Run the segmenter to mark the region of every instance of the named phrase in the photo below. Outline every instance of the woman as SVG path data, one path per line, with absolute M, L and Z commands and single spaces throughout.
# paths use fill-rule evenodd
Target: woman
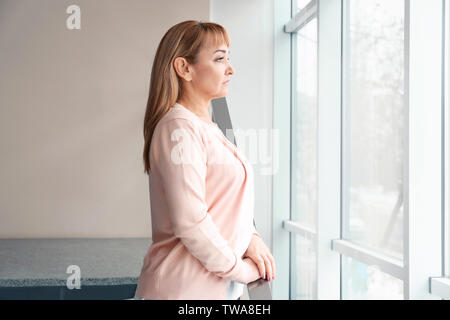
M 154 59 L 151 76 L 150 90 L 144 122 L 145 145 L 143 154 L 146 172 L 149 176 L 153 242 L 144 259 L 135 298 L 153 299 L 237 299 L 243 294 L 243 285 L 261 278 L 271 281 L 275 274 L 275 264 L 272 255 L 253 226 L 253 176 L 252 167 L 244 156 L 228 141 L 214 122 L 210 119 L 208 108 L 212 99 L 226 96 L 229 78 L 235 72 L 228 60 L 229 37 L 225 29 L 218 24 L 194 21 L 185 21 L 170 28 L 161 40 Z

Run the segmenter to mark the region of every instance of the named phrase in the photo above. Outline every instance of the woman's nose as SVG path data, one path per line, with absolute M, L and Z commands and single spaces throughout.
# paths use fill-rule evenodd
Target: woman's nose
M 229 63 L 228 62 L 228 67 L 227 74 L 231 75 L 235 73 L 235 71 L 231 64 Z

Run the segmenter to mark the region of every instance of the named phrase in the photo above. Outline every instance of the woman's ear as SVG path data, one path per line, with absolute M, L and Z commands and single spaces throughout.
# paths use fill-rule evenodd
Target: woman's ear
M 179 76 L 187 81 L 191 81 L 192 80 L 192 76 L 191 71 L 189 67 L 189 65 L 186 59 L 182 57 L 178 57 L 174 59 L 173 65 L 176 72 Z

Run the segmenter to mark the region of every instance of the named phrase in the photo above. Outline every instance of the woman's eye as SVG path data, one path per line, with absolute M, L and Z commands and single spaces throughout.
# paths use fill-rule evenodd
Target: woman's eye
M 220 61 L 224 59 L 224 57 L 219 57 L 221 58 L 216 59 L 216 61 Z M 227 58 L 228 61 L 230 61 L 230 58 Z

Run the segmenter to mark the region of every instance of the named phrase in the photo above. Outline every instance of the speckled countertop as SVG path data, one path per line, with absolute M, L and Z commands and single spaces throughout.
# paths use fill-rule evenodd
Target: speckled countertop
M 151 244 L 151 238 L 116 238 L 110 239 L 66 238 L 64 239 L 0 239 L 0 287 L 27 287 L 66 286 L 67 278 L 73 273 L 67 273 L 67 269 L 71 264 L 80 267 L 81 281 L 81 286 L 86 285 L 121 285 L 136 284 L 141 270 L 144 258 Z

